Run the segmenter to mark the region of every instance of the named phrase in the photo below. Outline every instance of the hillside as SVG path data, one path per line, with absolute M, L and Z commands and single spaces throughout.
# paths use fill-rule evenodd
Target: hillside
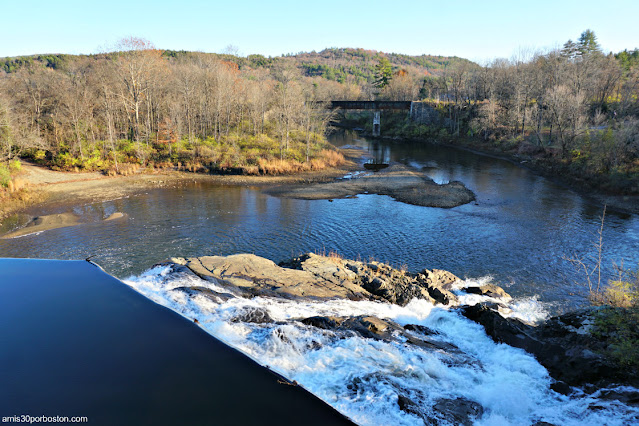
M 474 64 L 468 60 L 463 58 L 426 55 L 415 56 L 393 53 L 387 53 L 356 48 L 331 48 L 316 52 L 303 52 L 275 57 L 267 57 L 257 54 L 253 54 L 246 57 L 239 57 L 227 54 L 223 54 L 168 50 L 163 51 L 163 56 L 173 60 L 199 56 L 208 56 L 236 63 L 240 69 L 253 68 L 251 69 L 271 68 L 280 64 L 291 63 L 302 71 L 303 75 L 310 77 L 321 77 L 325 79 L 342 83 L 348 82 L 358 84 L 372 83 L 374 79 L 375 67 L 381 58 L 387 58 L 395 71 L 403 69 L 416 76 L 440 75 L 445 68 L 463 63 Z M 28 56 L 0 58 L 0 73 L 13 73 L 25 66 L 33 64 L 40 64 L 46 67 L 56 69 L 62 69 L 81 58 L 91 57 L 96 58 L 103 57 L 103 54 L 91 55 L 40 54 Z

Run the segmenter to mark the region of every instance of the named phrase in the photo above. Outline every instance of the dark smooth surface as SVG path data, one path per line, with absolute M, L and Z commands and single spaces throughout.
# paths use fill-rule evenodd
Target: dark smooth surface
M 278 383 L 278 376 L 209 335 L 194 324 L 139 294 L 89 262 L 22 259 L 0 259 L 0 416 L 88 416 L 89 424 L 110 425 L 258 425 L 303 425 L 352 424 L 329 406 L 301 388 Z

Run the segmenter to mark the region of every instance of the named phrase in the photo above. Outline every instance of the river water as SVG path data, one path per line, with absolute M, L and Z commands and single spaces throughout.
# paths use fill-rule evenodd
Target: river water
M 584 304 L 587 286 L 574 284 L 585 280 L 565 258 L 572 256 L 591 257 L 598 254 L 594 246 L 603 208 L 573 192 L 508 162 L 453 148 L 421 143 L 373 143 L 352 132 L 332 134 L 331 140 L 336 146 L 352 145 L 362 147 L 379 160 L 399 161 L 424 171 L 437 182 L 460 180 L 477 195 L 477 202 L 450 209 L 419 207 L 397 202 L 386 196 L 363 195 L 350 199 L 338 199 L 333 202 L 285 199 L 268 196 L 257 189 L 197 183 L 177 188 L 152 190 L 142 195 L 87 205 L 58 206 L 40 214 L 73 211 L 84 216 L 90 223 L 7 240 L 0 240 L 0 257 L 30 257 L 64 259 L 81 259 L 90 256 L 110 273 L 121 278 L 140 273 L 155 263 L 174 256 L 226 255 L 241 252 L 254 253 L 277 262 L 307 251 L 322 253 L 334 251 L 347 257 L 366 259 L 372 258 L 415 271 L 425 268 L 436 268 L 448 270 L 463 278 L 490 277 L 514 296 L 539 299 L 553 313 Z M 637 265 L 639 257 L 639 218 L 635 215 L 620 214 L 607 210 L 603 235 L 603 283 L 615 276 L 614 264 Z M 104 222 L 100 220 L 115 211 L 126 213 L 127 219 Z

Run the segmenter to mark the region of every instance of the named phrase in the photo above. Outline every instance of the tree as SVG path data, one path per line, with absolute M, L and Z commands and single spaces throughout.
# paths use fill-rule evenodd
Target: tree
M 587 28 L 580 36 L 578 40 L 578 50 L 581 56 L 586 56 L 590 55 L 594 53 L 601 53 L 601 49 L 597 41 L 597 37 L 593 31 Z
M 584 130 L 585 119 L 584 112 L 584 98 L 583 94 L 573 92 L 568 86 L 563 85 L 559 85 L 552 88 L 546 93 L 545 98 L 553 121 L 557 128 L 561 145 L 562 158 L 567 158 L 568 149 L 572 147 L 573 143 L 578 135 Z
M 562 57 L 572 61 L 576 59 L 579 54 L 579 48 L 578 44 L 573 41 L 570 38 L 563 46 L 560 53 Z
M 385 57 L 381 57 L 378 59 L 378 63 L 375 67 L 375 77 L 374 86 L 380 89 L 382 89 L 389 84 L 392 79 L 392 67 L 390 61 Z
M 0 162 L 11 158 L 12 154 L 13 139 L 12 118 L 9 103 L 0 92 Z
M 161 54 L 149 41 L 139 38 L 130 37 L 121 40 L 116 47 L 119 53 L 116 70 L 120 78 L 121 85 L 120 96 L 125 108 L 129 112 L 130 132 L 129 138 L 139 143 L 141 132 L 140 126 L 142 113 L 141 108 L 146 105 L 150 91 L 159 73 L 159 69 L 163 64 Z M 147 145 L 149 135 L 147 130 Z M 137 155 L 142 156 L 139 150 Z

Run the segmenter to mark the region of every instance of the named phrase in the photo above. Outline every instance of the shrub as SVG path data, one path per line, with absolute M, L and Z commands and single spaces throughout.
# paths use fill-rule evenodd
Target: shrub
M 9 162 L 8 168 L 11 174 L 14 174 L 20 171 L 21 169 L 21 165 L 20 161 L 16 159 L 16 160 Z
M 0 164 L 0 186 L 6 188 L 8 187 L 11 180 L 11 175 L 8 167 L 2 164 Z
M 597 337 L 610 343 L 605 354 L 623 366 L 634 368 L 639 368 L 639 307 L 636 306 L 628 308 L 605 307 L 596 312 L 593 333 Z

